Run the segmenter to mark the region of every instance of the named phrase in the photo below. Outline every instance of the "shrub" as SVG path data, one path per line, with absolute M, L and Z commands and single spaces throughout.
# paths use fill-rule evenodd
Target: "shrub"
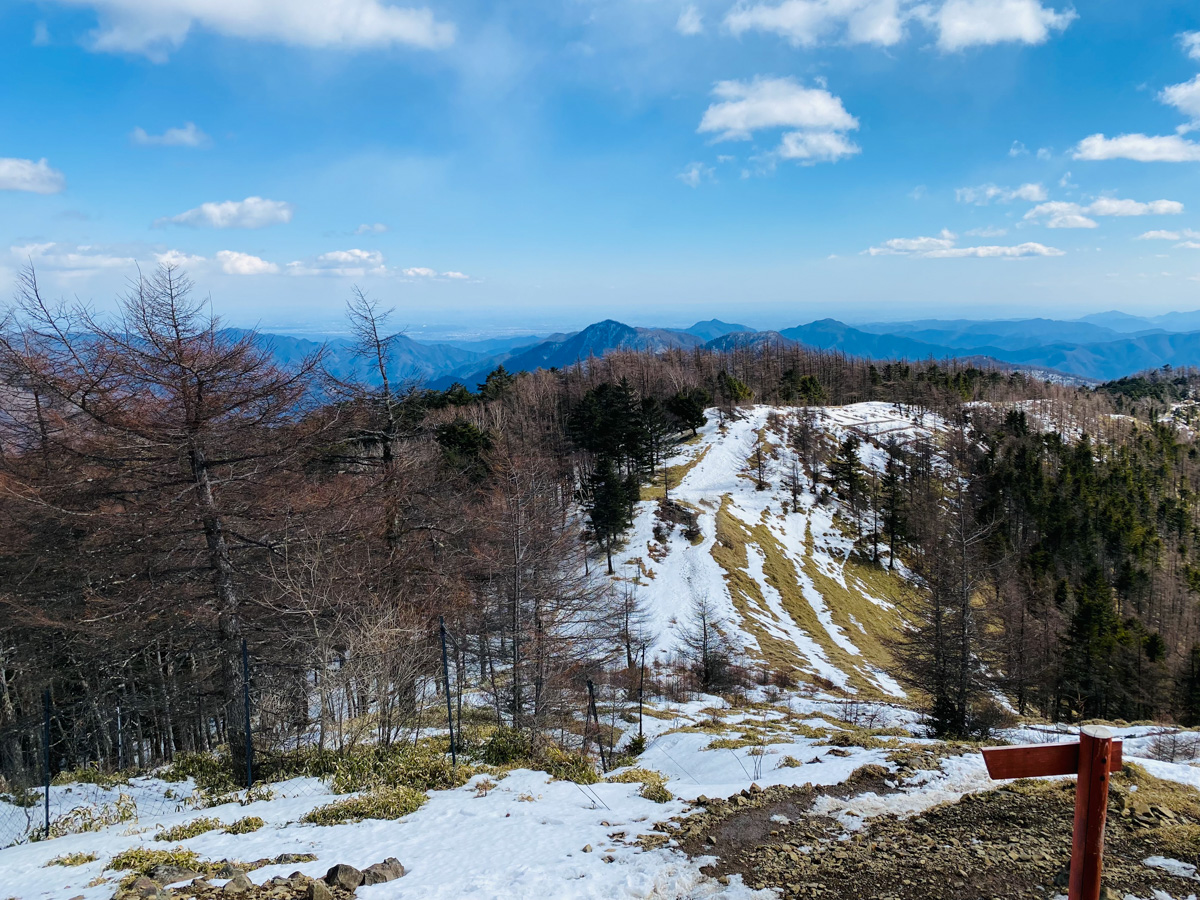
M 542 751 L 535 764 L 557 779 L 571 781 L 578 784 L 594 784 L 600 780 L 591 760 L 581 755 L 569 752 L 557 746 L 551 746 Z
M 640 796 L 658 803 L 665 803 L 671 800 L 673 796 L 666 787 L 666 778 L 659 772 L 643 768 L 633 768 L 609 777 L 609 781 L 615 783 L 639 783 L 643 786 L 639 791 Z
M 646 751 L 647 742 L 644 734 L 640 734 L 633 737 L 626 746 L 626 752 L 630 755 L 635 756 L 639 756 Z
M 314 809 L 304 816 L 301 821 L 322 826 L 334 825 L 371 819 L 394 820 L 414 812 L 422 806 L 428 798 L 424 792 L 405 786 L 386 788 L 380 788 L 359 796 L 345 799 Z
M 202 817 L 164 830 L 155 835 L 155 841 L 162 841 L 177 842 L 195 837 L 201 834 L 221 828 L 223 823 L 214 818 Z
M 259 817 L 251 816 L 239 819 L 234 822 L 225 829 L 226 834 L 240 835 L 254 832 L 264 827 L 265 821 Z
M 102 771 L 98 765 L 90 765 L 74 770 L 61 772 L 52 779 L 52 784 L 59 786 L 75 783 L 88 784 L 93 784 L 105 789 L 110 789 L 119 785 L 128 784 L 128 779 L 123 773 L 107 773 Z
M 98 857 L 93 853 L 77 852 L 56 857 L 44 865 L 49 866 L 54 865 L 72 867 L 86 864 L 95 861 Z
M 179 848 L 172 850 L 155 850 L 142 847 L 135 847 L 126 850 L 113 857 L 106 868 L 113 870 L 130 870 L 139 875 L 147 875 L 155 866 L 168 865 L 196 872 L 205 873 L 215 869 L 214 864 L 203 862 L 195 852 Z
M 338 794 L 385 787 L 409 787 L 420 791 L 455 788 L 467 782 L 477 771 L 466 764 L 455 767 L 446 753 L 449 745 L 439 739 L 422 741 L 417 746 L 396 744 L 384 747 L 376 746 L 360 748 L 348 755 L 338 759 L 335 764 L 332 786 Z
M 519 730 L 506 727 L 496 729 L 482 747 L 481 759 L 486 763 L 495 766 L 503 766 L 519 761 L 528 759 L 530 755 L 530 743 L 526 735 Z
M 225 751 L 214 754 L 208 753 L 182 753 L 176 755 L 173 762 L 160 776 L 164 781 L 179 782 L 191 778 L 201 792 L 211 795 L 227 794 L 238 789 L 239 783 L 234 774 L 233 760 Z
M 73 809 L 59 817 L 50 826 L 50 837 L 55 838 L 70 834 L 98 831 L 111 825 L 137 819 L 137 805 L 131 796 L 121 793 L 114 804 L 102 804 L 97 807 L 83 806 Z

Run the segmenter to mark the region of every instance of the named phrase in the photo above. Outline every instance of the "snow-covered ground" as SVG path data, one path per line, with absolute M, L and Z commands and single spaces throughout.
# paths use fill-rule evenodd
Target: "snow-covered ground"
M 637 765 L 665 775 L 673 800 L 659 805 L 639 795 L 639 784 L 603 783 L 586 787 L 523 769 L 487 785 L 482 775 L 456 790 L 433 792 L 424 807 L 400 820 L 324 826 L 300 823 L 306 813 L 332 799 L 328 787 L 314 778 L 272 785 L 273 799 L 200 810 L 188 803 L 193 786 L 143 777 L 107 791 L 82 784 L 51 789 L 56 809 L 115 807 L 122 792 L 137 802 L 137 818 L 88 832 L 0 849 L 0 899 L 109 900 L 121 875 L 104 869 L 115 854 L 133 847 L 192 849 L 203 858 L 248 860 L 311 852 L 315 862 L 260 868 L 249 875 L 255 883 L 297 870 L 319 876 L 337 862 L 362 867 L 394 855 L 408 868 L 405 878 L 358 890 L 364 900 L 482 898 L 721 898 L 765 900 L 774 893 L 750 890 L 736 878 L 726 884 L 700 873 L 705 861 L 690 859 L 670 843 L 650 849 L 637 841 L 657 824 L 685 813 L 696 797 L 728 797 L 752 785 L 839 785 L 864 764 L 888 764 L 888 750 L 832 746 L 823 739 L 842 720 L 904 730 L 923 743 L 921 726 L 887 668 L 880 638 L 895 629 L 907 572 L 867 565 L 854 550 L 854 526 L 837 503 L 821 504 L 806 476 L 795 503 L 788 482 L 794 456 L 785 435 L 788 411 L 753 406 L 723 423 L 715 409 L 696 440 L 684 444 L 667 464 L 683 475 L 670 497 L 697 514 L 700 538 L 694 543 L 675 526 L 661 542 L 655 534 L 657 501 L 642 502 L 615 576 L 634 584 L 647 612 L 651 657 L 665 661 L 678 646 L 696 597 L 707 597 L 731 643 L 752 659 L 780 668 L 789 663 L 815 684 L 780 693 L 752 692 L 753 705 L 735 710 L 716 697 L 651 708 L 643 721 L 648 744 Z M 869 816 L 910 815 L 994 786 L 978 753 L 943 758 L 937 769 L 896 776 L 895 791 L 818 799 L 816 809 L 855 831 Z M 816 421 L 833 442 L 857 434 L 864 466 L 882 472 L 887 442 L 938 441 L 947 426 L 937 419 L 878 402 L 821 410 Z M 267 824 L 256 832 L 235 837 L 215 830 L 176 844 L 154 841 L 155 833 L 204 815 L 226 822 L 257 815 Z M 1138 759 L 1153 775 L 1200 787 L 1200 767 Z M 1127 759 L 1147 755 L 1158 728 L 1121 728 Z M 1003 736 L 1015 743 L 1073 739 L 1070 729 L 1024 727 Z M 95 853 L 96 861 L 79 866 L 47 865 L 52 859 L 74 853 Z M 768 459 L 764 490 L 758 490 L 753 456 L 760 445 Z M 13 811 L 0 800 L 0 820 Z
M 853 527 L 839 503 L 820 504 L 804 471 L 795 503 L 789 482 L 795 457 L 786 433 L 797 411 L 757 405 L 723 421 L 717 410 L 709 410 L 709 423 L 665 465 L 684 471 L 681 482 L 670 490 L 671 499 L 697 513 L 701 539 L 695 545 L 677 527 L 661 542 L 655 536 L 657 500 L 641 502 L 616 577 L 634 581 L 649 617 L 650 657 L 668 658 L 679 645 L 681 630 L 689 627 L 694 597 L 707 597 L 732 643 L 751 659 L 788 661 L 803 674 L 820 678 L 844 690 L 902 698 L 905 692 L 880 664 L 879 640 L 895 629 L 895 599 L 902 593 L 905 571 L 869 573 L 853 555 Z M 889 440 L 906 446 L 919 438 L 932 438 L 946 427 L 934 414 L 913 412 L 890 404 L 872 402 L 814 410 L 816 423 L 833 447 L 851 433 L 861 438 L 860 458 L 865 468 L 882 473 Z M 767 457 L 763 491 L 758 489 L 754 461 L 760 443 Z M 772 416 L 783 427 L 771 428 Z
M 837 730 L 828 719 L 846 713 L 845 702 L 837 697 L 796 693 L 774 703 L 733 710 L 713 696 L 681 705 L 656 707 L 644 720 L 649 745 L 638 765 L 662 772 L 675 799 L 662 804 L 639 797 L 637 784 L 607 783 L 582 786 L 528 770 L 514 771 L 483 791 L 484 775 L 455 790 L 433 792 L 425 806 L 403 819 L 328 826 L 299 823 L 303 814 L 331 799 L 308 778 L 274 786 L 274 799 L 197 811 L 184 808 L 91 832 L 0 849 L 0 897 L 24 900 L 108 900 L 120 875 L 104 868 L 113 855 L 131 847 L 191 849 L 206 859 L 256 859 L 288 853 L 314 853 L 315 862 L 263 867 L 249 874 L 256 883 L 297 870 L 316 877 L 337 862 L 362 867 L 395 855 L 409 871 L 398 881 L 358 889 L 363 900 L 554 897 L 572 900 L 608 898 L 766 900 L 775 894 L 746 888 L 736 877 L 726 885 L 699 872 L 705 860 L 691 860 L 670 843 L 650 850 L 638 843 L 638 836 L 653 834 L 654 824 L 685 813 L 692 798 L 730 796 L 750 786 L 843 783 L 858 767 L 872 763 L 889 767 L 886 750 L 830 747 L 807 729 Z M 939 768 L 898 779 L 898 792 L 819 799 L 813 812 L 833 816 L 852 832 L 867 818 L 884 814 L 911 815 L 993 786 L 977 753 L 944 758 Z M 193 820 L 203 814 L 228 823 L 244 816 L 260 816 L 267 824 L 255 833 L 235 836 L 214 831 L 174 844 L 153 841 L 158 830 Z M 920 731 L 913 713 L 895 705 L 882 705 L 869 710 L 876 725 Z M 1200 786 L 1200 768 L 1138 759 L 1153 775 Z M 1127 742 L 1126 758 L 1134 757 L 1151 730 L 1131 727 L 1117 731 Z M 139 779 L 131 789 L 146 796 L 169 789 L 177 793 L 190 786 Z M 79 852 L 96 853 L 97 861 L 73 867 L 46 864 L 56 857 Z M 710 744 L 746 733 L 762 734 L 762 742 L 730 747 Z M 1005 737 L 1028 739 L 1027 731 L 1019 730 Z

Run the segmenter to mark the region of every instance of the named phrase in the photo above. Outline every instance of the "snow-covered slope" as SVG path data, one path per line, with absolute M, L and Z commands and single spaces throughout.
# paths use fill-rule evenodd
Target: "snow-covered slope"
M 797 502 L 793 503 L 794 453 L 786 436 L 797 411 L 760 406 L 741 410 L 730 419 L 711 409 L 708 424 L 667 463 L 665 473 L 643 496 L 616 577 L 634 585 L 650 621 L 651 654 L 664 659 L 679 647 L 681 632 L 691 626 L 695 598 L 706 598 L 727 637 L 751 661 L 857 694 L 903 697 L 903 688 L 887 673 L 891 663 L 885 644 L 901 624 L 900 606 L 912 588 L 901 565 L 893 571 L 866 558 L 854 524 L 837 500 L 819 501 L 810 478 L 801 470 Z M 910 413 L 884 402 L 817 409 L 816 422 L 832 444 L 853 433 L 863 441 L 859 456 L 866 467 L 882 473 L 886 458 L 884 444 L 934 436 L 944 426 L 931 414 Z M 670 500 L 694 514 L 700 535 L 689 538 L 682 525 L 665 522 L 660 507 L 665 477 Z M 760 485 L 757 451 L 765 457 Z

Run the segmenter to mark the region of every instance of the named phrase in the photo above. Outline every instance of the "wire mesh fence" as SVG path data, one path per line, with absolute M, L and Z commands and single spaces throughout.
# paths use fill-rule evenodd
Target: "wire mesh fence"
M 243 653 L 235 691 L 222 690 L 211 669 L 195 669 L 204 676 L 161 685 L 157 695 L 91 696 L 64 703 L 46 689 L 40 705 L 0 725 L 0 847 L 120 824 L 144 824 L 167 816 L 226 803 L 278 797 L 325 797 L 360 783 L 364 768 L 393 764 L 396 751 L 420 747 L 449 756 L 452 764 L 479 750 L 480 735 L 514 728 L 514 689 L 510 675 L 469 655 L 470 642 L 446 631 L 443 642 L 418 635 L 377 650 L 350 655 L 331 651 L 288 659 L 286 653 Z M 536 713 L 536 683 L 521 688 L 528 691 L 525 728 L 603 768 L 612 764 L 614 747 L 638 730 L 638 696 L 675 696 L 685 691 L 676 674 L 597 670 L 576 672 L 557 700 Z

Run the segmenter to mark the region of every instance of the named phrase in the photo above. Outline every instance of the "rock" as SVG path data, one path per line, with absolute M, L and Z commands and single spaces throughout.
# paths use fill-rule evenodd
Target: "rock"
M 161 886 L 157 882 L 144 875 L 137 878 L 133 883 L 128 890 L 130 896 L 140 898 L 155 898 L 159 894 Z
M 243 869 L 236 866 L 229 860 L 223 860 L 221 866 L 216 873 L 216 877 L 230 879 L 234 878 L 239 874 L 245 874 Z
M 308 884 L 307 900 L 333 900 L 333 896 L 328 886 L 323 881 L 313 881 Z
M 236 875 L 225 884 L 222 889 L 222 893 L 229 895 L 241 894 L 254 889 L 254 885 L 246 874 L 243 872 Z
M 383 861 L 367 867 L 363 872 L 362 885 L 368 885 L 379 884 L 389 882 L 404 876 L 407 872 L 397 858 L 389 857 Z
M 582 852 L 587 853 L 591 853 L 593 850 L 592 845 L 588 844 L 582 848 Z
M 151 868 L 148 874 L 150 878 L 162 885 L 185 881 L 190 881 L 199 877 L 199 873 L 183 867 L 169 864 L 160 864 Z
M 308 886 L 314 879 L 297 871 L 289 875 L 287 879 L 290 886 L 295 890 L 300 890 Z
M 329 869 L 324 878 L 325 883 L 333 887 L 340 887 L 352 891 L 363 883 L 363 872 L 354 867 L 346 864 L 337 864 Z

